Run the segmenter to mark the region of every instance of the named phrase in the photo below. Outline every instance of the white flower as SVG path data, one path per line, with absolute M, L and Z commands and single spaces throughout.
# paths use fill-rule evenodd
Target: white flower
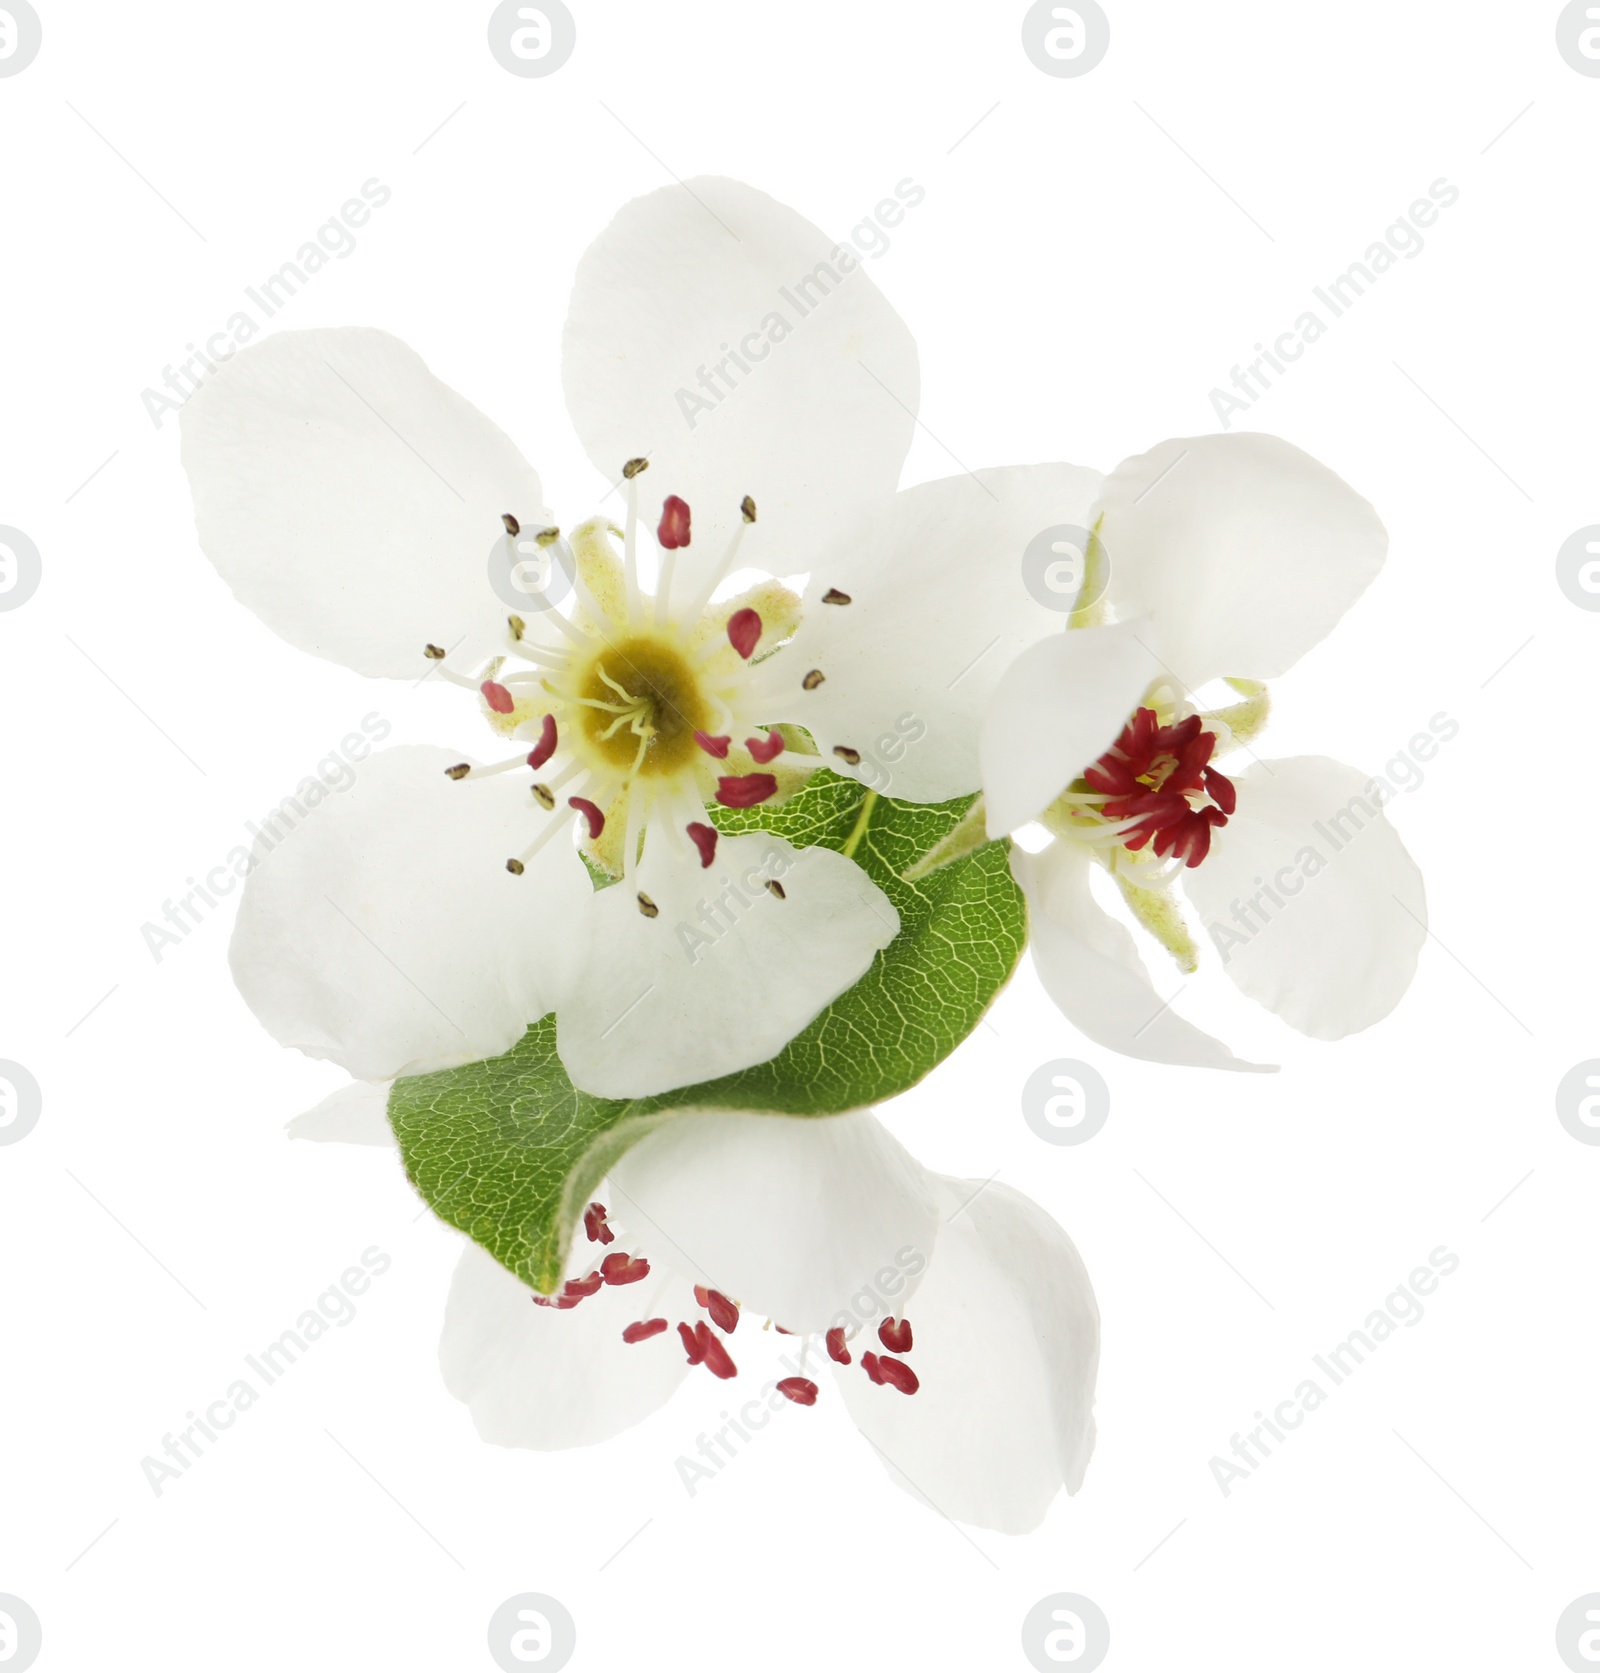
M 977 732 L 982 707 L 1011 656 L 1060 623 L 1014 584 L 1016 556 L 1041 527 L 1082 521 L 1100 478 L 1057 464 L 973 473 L 896 492 L 915 420 L 919 373 L 911 336 L 851 255 L 769 197 L 713 178 L 631 202 L 581 260 L 563 342 L 566 402 L 592 462 L 623 489 L 622 528 L 592 518 L 564 538 L 544 506 L 540 480 L 508 439 L 393 338 L 369 329 L 277 334 L 225 363 L 183 409 L 183 448 L 203 546 L 236 594 L 291 643 L 372 676 L 442 678 L 480 693 L 484 717 L 514 753 L 483 766 L 425 749 L 389 750 L 259 863 L 248 882 L 231 956 L 241 990 L 276 1037 L 374 1080 L 499 1054 L 554 1008 L 563 1063 L 578 1086 L 603 1096 L 641 1096 L 764 1062 L 862 973 L 898 928 L 891 904 L 849 858 L 755 834 L 717 840 L 705 804 L 761 805 L 824 764 L 907 801 L 943 801 L 978 789 Z M 488 577 L 553 564 L 572 580 L 572 611 L 509 611 Z M 810 574 L 803 599 L 773 580 L 716 603 L 719 585 L 747 564 L 773 575 Z M 577 826 L 592 862 L 625 881 L 595 893 L 570 841 Z M 655 595 L 644 590 L 650 528 L 661 543 Z M 818 753 L 803 753 L 783 723 L 805 727 Z
M 537 1296 L 475 1243 L 466 1242 L 450 1293 L 440 1352 L 445 1379 L 490 1443 L 546 1450 L 598 1443 L 639 1422 L 666 1403 L 687 1375 L 728 1378 L 731 1427 L 683 1445 L 675 1465 L 686 1486 L 696 1491 L 779 1412 L 825 1401 L 822 1368 L 894 1482 L 938 1511 L 961 1521 L 1018 1534 L 1038 1526 L 1059 1489 L 1078 1491 L 1093 1447 L 1099 1323 L 1091 1282 L 1071 1241 L 1038 1205 L 1001 1183 L 958 1180 L 926 1172 L 868 1111 L 823 1119 L 700 1112 L 675 1116 L 630 1151 L 609 1178 L 609 1210 L 592 1204 L 562 1292 Z M 292 1125 L 297 1137 L 388 1143 L 381 1088 L 350 1087 Z
M 1039 818 L 1056 838 L 1038 854 L 1013 850 L 1012 869 L 1029 896 L 1034 963 L 1055 1004 L 1092 1040 L 1128 1055 L 1163 1062 L 1249 1070 L 1221 1043 L 1186 1022 L 1158 999 L 1129 933 L 1090 896 L 1091 866 L 1105 867 L 1134 915 L 1191 972 L 1200 956 L 1171 889 L 1179 882 L 1228 974 L 1242 991 L 1306 1034 L 1331 1041 L 1381 1020 L 1406 992 L 1427 928 L 1422 876 L 1382 812 L 1387 787 L 1322 756 L 1261 760 L 1246 748 L 1267 717 L 1265 681 L 1284 673 L 1329 632 L 1382 567 L 1387 537 L 1373 509 L 1317 461 L 1270 435 L 1232 435 L 1169 441 L 1115 470 L 1084 527 L 1094 530 L 1081 623 L 1023 653 L 1004 676 L 984 722 L 982 752 L 989 835 L 1006 835 Z M 1237 702 L 1208 711 L 1191 694 L 1226 679 Z M 1234 749 L 1247 749 L 1253 764 L 1224 776 L 1212 763 Z

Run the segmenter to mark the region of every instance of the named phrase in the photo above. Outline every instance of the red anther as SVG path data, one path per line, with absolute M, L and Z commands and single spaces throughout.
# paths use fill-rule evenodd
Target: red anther
M 785 745 L 782 735 L 775 731 L 769 731 L 763 739 L 753 737 L 745 739 L 745 747 L 753 759 L 764 766 L 783 752 Z
M 874 1380 L 888 1383 L 905 1395 L 915 1394 L 920 1386 L 916 1373 L 905 1363 L 888 1355 L 878 1357 L 879 1376 Z
M 778 1391 L 791 1401 L 799 1405 L 808 1407 L 815 1404 L 818 1396 L 818 1386 L 809 1379 L 796 1376 L 779 1380 L 776 1385 Z
M 713 1375 L 725 1380 L 731 1379 L 737 1375 L 737 1368 L 719 1338 L 714 1335 L 704 1321 L 697 1321 L 695 1328 L 696 1341 L 703 1362 Z
M 834 1327 L 826 1332 L 825 1338 L 826 1348 L 830 1358 L 837 1363 L 846 1365 L 852 1363 L 852 1356 L 845 1344 L 845 1334 L 842 1327 Z
M 867 1351 L 862 1355 L 862 1366 L 871 1381 L 876 1385 L 881 1385 L 885 1380 L 880 1368 L 881 1364 L 880 1358 L 875 1352 Z
M 704 1360 L 704 1351 L 698 1333 L 699 1326 L 692 1327 L 686 1323 L 680 1321 L 676 1327 L 686 1351 L 689 1365 L 698 1365 Z
M 534 1304 L 559 1310 L 569 1310 L 577 1305 L 584 1298 L 580 1295 L 570 1295 L 563 1292 L 553 1296 L 545 1296 L 534 1294 L 531 1298 Z
M 691 823 L 687 828 L 687 833 L 699 852 L 702 869 L 709 868 L 713 862 L 717 845 L 718 833 L 714 827 L 704 823 Z
M 631 1344 L 649 1339 L 666 1331 L 668 1327 L 668 1320 L 659 1317 L 653 1319 L 637 1321 L 624 1328 L 622 1335 L 623 1342 Z
M 597 1269 L 581 1278 L 568 1279 L 563 1286 L 562 1294 L 579 1298 L 595 1294 L 600 1288 L 603 1282 L 601 1272 Z
M 1216 769 L 1207 767 L 1204 774 L 1205 787 L 1209 795 L 1225 815 L 1231 815 L 1235 812 L 1237 803 L 1237 791 L 1231 780 Z
M 547 714 L 543 717 L 540 739 L 528 756 L 527 763 L 534 770 L 541 768 L 553 755 L 557 747 L 558 738 L 556 721 L 552 714 Z
M 752 773 L 743 775 L 719 777 L 715 799 L 722 805 L 732 808 L 746 808 L 758 805 L 771 798 L 777 792 L 777 779 L 769 773 Z
M 689 505 L 677 495 L 669 495 L 665 500 L 657 534 L 658 542 L 663 549 L 677 549 L 690 545 L 691 514 Z
M 600 1272 L 606 1284 L 621 1285 L 639 1281 L 649 1275 L 650 1267 L 648 1260 L 641 1256 L 636 1257 L 620 1250 L 607 1255 L 601 1263 Z
M 723 1331 L 730 1334 L 736 1329 L 740 1314 L 739 1306 L 716 1290 L 708 1290 L 700 1304 L 706 1308 L 715 1324 Z M 701 1294 L 697 1288 L 697 1300 Z
M 704 752 L 716 759 L 726 759 L 731 745 L 731 737 L 727 735 L 712 735 L 698 731 L 694 735 L 696 742 Z
M 568 799 L 569 805 L 581 813 L 586 822 L 590 840 L 597 840 L 605 827 L 605 817 L 600 809 L 593 801 L 586 798 L 574 796 Z
M 730 643 L 742 659 L 748 660 L 760 639 L 762 631 L 762 619 L 756 610 L 746 607 L 734 613 L 728 622 L 726 631 Z
M 607 1223 L 607 1209 L 599 1202 L 591 1202 L 585 1210 L 584 1219 L 585 1230 L 589 1240 L 606 1244 L 614 1241 L 614 1234 Z
M 499 714 L 510 714 L 515 706 L 515 701 L 511 693 L 504 685 L 492 680 L 486 680 L 481 683 L 480 691 L 490 709 Z
M 903 1318 L 897 1321 L 891 1318 L 885 1318 L 880 1324 L 878 1332 L 880 1341 L 885 1348 L 897 1353 L 903 1353 L 911 1350 L 913 1343 L 912 1330 L 908 1320 Z

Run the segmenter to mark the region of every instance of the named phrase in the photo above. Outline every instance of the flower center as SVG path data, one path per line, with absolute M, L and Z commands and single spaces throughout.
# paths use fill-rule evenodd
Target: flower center
M 568 540 L 554 527 L 525 536 L 515 516 L 503 517 L 508 561 L 534 544 L 572 576 L 578 606 L 570 617 L 550 608 L 531 621 L 511 615 L 505 649 L 472 677 L 441 665 L 440 678 L 479 691 L 491 725 L 526 751 L 485 768 L 461 763 L 447 771 L 457 781 L 531 768 L 533 841 L 506 868 L 520 875 L 533 855 L 581 815 L 590 860 L 614 877 L 631 878 L 643 847 L 657 832 L 691 864 L 708 869 L 714 861 L 719 832 L 704 819 L 707 804 L 748 809 L 792 788 L 824 764 L 818 756 L 797 749 L 772 722 L 789 694 L 782 677 L 764 666 L 798 627 L 800 600 L 774 580 L 733 601 L 714 605 L 711 596 L 732 572 L 744 533 L 756 522 L 756 504 L 746 496 L 736 530 L 720 559 L 690 582 L 677 573 L 677 555 L 691 544 L 691 507 L 668 494 L 655 533 L 661 556 L 657 592 L 649 596 L 640 587 L 638 479 L 648 462 L 636 458 L 625 465 L 625 529 L 592 518 Z M 638 909 L 647 919 L 659 916 L 658 904 L 640 891 Z M 809 690 L 823 681 L 822 671 L 810 670 L 799 683 Z M 426 657 L 443 665 L 447 652 L 429 644 Z M 553 631 L 537 635 L 534 621 Z
M 692 764 L 699 750 L 695 734 L 711 732 L 716 716 L 695 672 L 688 650 L 676 633 L 635 634 L 599 648 L 587 662 L 580 662 L 566 679 L 549 684 L 575 710 L 574 747 L 582 749 L 598 771 L 643 778 L 674 778 Z
M 1225 825 L 1236 806 L 1236 792 L 1231 780 L 1209 764 L 1218 742 L 1217 732 L 1206 729 L 1199 713 L 1163 724 L 1155 708 L 1140 706 L 1113 745 L 1051 809 L 1068 834 L 1099 845 L 1136 854 L 1148 847 L 1156 857 L 1195 868 L 1208 856 L 1212 831 Z

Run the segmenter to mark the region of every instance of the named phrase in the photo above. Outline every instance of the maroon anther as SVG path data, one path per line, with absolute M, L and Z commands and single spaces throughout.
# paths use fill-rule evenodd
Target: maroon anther
M 492 680 L 484 680 L 480 687 L 480 692 L 491 710 L 499 714 L 510 714 L 515 707 L 515 701 L 511 693 L 504 685 Z
M 686 1351 L 689 1365 L 701 1364 L 705 1356 L 697 1328 L 680 1321 L 676 1327 Z
M 779 1380 L 776 1385 L 778 1391 L 791 1401 L 802 1406 L 813 1406 L 816 1402 L 819 1390 L 816 1384 L 808 1379 L 796 1376 Z
M 726 759 L 730 749 L 732 740 L 730 735 L 713 735 L 700 731 L 695 731 L 694 737 L 697 744 L 704 752 L 718 760 Z
M 880 1358 L 876 1353 L 869 1350 L 862 1355 L 862 1366 L 871 1381 L 876 1385 L 881 1385 L 885 1379 L 880 1368 Z
M 701 1286 L 695 1286 L 694 1292 L 697 1303 L 708 1311 L 714 1323 L 723 1331 L 731 1334 L 736 1328 L 739 1318 L 739 1307 L 720 1292 Z
M 591 1202 L 585 1210 L 584 1219 L 584 1226 L 589 1241 L 607 1244 L 614 1241 L 614 1235 L 607 1222 L 607 1209 L 598 1202 Z
M 765 738 L 750 737 L 745 740 L 745 747 L 753 759 L 758 763 L 764 765 L 769 763 L 784 751 L 785 745 L 783 737 L 777 731 L 767 732 Z
M 852 1363 L 852 1356 L 845 1344 L 845 1334 L 842 1326 L 827 1330 L 825 1337 L 826 1348 L 830 1358 L 837 1363 L 847 1365 Z
M 597 1293 L 603 1283 L 602 1274 L 598 1269 L 580 1278 L 568 1279 L 563 1286 L 562 1295 L 580 1299 Z
M 748 660 L 760 639 L 763 625 L 759 612 L 746 606 L 734 613 L 727 623 L 727 635 L 730 643 L 742 659 Z
M 557 747 L 558 738 L 556 721 L 552 714 L 546 714 L 543 718 L 540 738 L 526 759 L 530 768 L 537 770 L 550 760 Z
M 726 1380 L 734 1378 L 737 1374 L 737 1368 L 720 1339 L 714 1335 L 704 1321 L 697 1321 L 695 1328 L 695 1335 L 702 1361 L 714 1376 Z
M 622 1335 L 623 1342 L 631 1344 L 649 1339 L 666 1331 L 668 1327 L 668 1320 L 659 1318 L 637 1321 L 624 1328 Z
M 896 1353 L 908 1352 L 912 1348 L 913 1342 L 912 1330 L 908 1320 L 902 1318 L 897 1321 L 892 1318 L 885 1318 L 880 1324 L 878 1332 L 879 1339 L 884 1347 Z
M 569 805 L 578 811 L 584 818 L 590 840 L 597 840 L 602 833 L 605 825 L 605 817 L 602 811 L 593 801 L 582 797 L 574 796 L 569 798 Z
M 621 1285 L 637 1282 L 649 1275 L 650 1267 L 648 1260 L 641 1256 L 636 1257 L 619 1250 L 607 1255 L 601 1263 L 600 1272 L 606 1284 Z
M 677 495 L 669 495 L 663 505 L 662 515 L 657 530 L 657 541 L 663 549 L 673 550 L 688 546 L 690 542 L 691 520 L 690 506 Z
M 915 1394 L 920 1386 L 918 1377 L 909 1365 L 888 1355 L 878 1356 L 877 1363 L 879 1375 L 875 1380 L 892 1385 L 900 1392 L 907 1395 Z
M 709 868 L 713 862 L 717 846 L 718 832 L 713 826 L 703 823 L 691 823 L 687 828 L 687 833 L 698 851 L 702 869 Z
M 768 773 L 753 773 L 744 775 L 719 777 L 715 799 L 722 805 L 736 809 L 753 807 L 771 798 L 777 791 L 777 777 Z

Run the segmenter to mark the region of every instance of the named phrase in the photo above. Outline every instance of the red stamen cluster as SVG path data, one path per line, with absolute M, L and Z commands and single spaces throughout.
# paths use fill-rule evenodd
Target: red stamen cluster
M 1203 730 L 1200 715 L 1192 715 L 1173 726 L 1161 726 L 1154 710 L 1141 706 L 1113 745 L 1084 776 L 1090 788 L 1111 798 L 1100 808 L 1106 819 L 1139 821 L 1124 836 L 1124 847 L 1136 851 L 1150 844 L 1158 856 L 1179 858 L 1189 867 L 1198 866 L 1208 855 L 1213 830 L 1225 825 L 1238 800 L 1232 781 L 1208 764 L 1217 742 L 1215 734 Z M 1191 798 L 1208 799 L 1210 805 L 1195 806 Z

